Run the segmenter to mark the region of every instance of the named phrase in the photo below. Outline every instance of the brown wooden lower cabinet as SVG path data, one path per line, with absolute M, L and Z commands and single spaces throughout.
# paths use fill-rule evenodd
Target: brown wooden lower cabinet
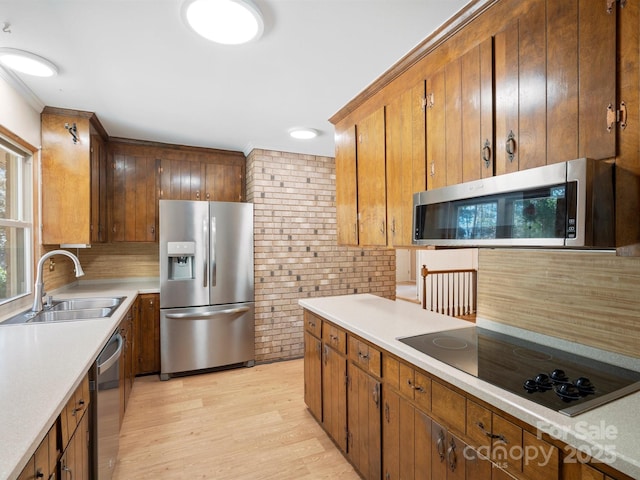
M 317 338 L 306 330 L 304 336 L 304 392 L 305 402 L 310 411 L 317 421 L 322 422 L 322 379 L 321 374 L 322 370 L 321 366 L 322 362 L 322 345 L 321 340 Z
M 88 443 L 89 433 L 89 415 L 84 414 L 60 459 L 60 476 L 61 480 L 89 480 L 90 462 L 89 441 Z
M 429 416 L 415 407 L 398 393 L 386 387 L 383 393 L 382 431 L 383 439 L 383 480 L 416 479 L 431 479 L 431 441 L 432 423 Z
M 136 363 L 135 368 L 135 375 L 142 375 L 160 373 L 160 325 L 159 294 L 154 293 L 152 294 L 139 294 L 137 301 L 137 313 L 134 323 L 134 347 Z
M 305 400 L 312 413 L 364 479 L 379 480 L 630 480 L 628 476 L 617 472 L 605 464 L 578 463 L 590 460 L 571 453 L 572 448 L 558 440 L 540 436 L 534 428 L 483 402 L 326 320 L 305 310 Z M 317 363 L 316 348 L 322 348 L 322 362 Z M 309 394 L 309 384 L 316 393 Z M 322 340 L 318 337 L 321 326 Z
M 323 342 L 322 383 L 322 410 L 323 414 L 322 423 L 326 431 L 343 452 L 347 452 L 347 402 L 346 389 L 347 361 L 345 355 Z
M 126 314 L 119 324 L 119 331 L 124 343 L 122 356 L 119 364 L 120 372 L 120 383 L 119 387 L 120 395 L 120 427 L 122 424 L 128 401 L 133 386 L 135 366 L 134 365 L 135 350 L 134 343 L 134 312 L 136 307 L 134 305 Z
M 360 473 L 367 479 L 379 479 L 381 474 L 381 385 L 380 381 L 365 372 L 351 363 L 348 367 L 347 409 L 348 413 L 347 420 L 348 437 L 347 452 L 348 457 Z

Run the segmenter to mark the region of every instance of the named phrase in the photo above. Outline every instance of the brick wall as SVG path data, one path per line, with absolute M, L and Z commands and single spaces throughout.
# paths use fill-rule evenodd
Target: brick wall
M 298 303 L 298 298 L 367 293 L 395 299 L 395 250 L 385 249 L 343 247 L 336 245 L 335 163 L 333 158 L 261 150 L 255 149 L 247 157 L 247 201 L 254 203 L 255 227 L 256 361 L 261 362 L 303 356 L 303 331 L 302 310 Z

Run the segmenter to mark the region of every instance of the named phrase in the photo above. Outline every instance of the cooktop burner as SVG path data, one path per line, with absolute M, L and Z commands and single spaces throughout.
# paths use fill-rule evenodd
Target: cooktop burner
M 640 390 L 640 373 L 511 336 L 474 326 L 467 328 L 401 338 L 400 341 L 424 353 L 487 382 L 569 416 L 573 416 L 634 392 Z

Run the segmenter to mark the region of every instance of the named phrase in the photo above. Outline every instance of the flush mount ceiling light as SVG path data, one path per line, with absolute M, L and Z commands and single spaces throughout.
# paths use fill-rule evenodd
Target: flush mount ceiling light
M 198 34 L 214 42 L 229 45 L 236 45 L 250 42 L 256 40 L 263 34 L 264 24 L 260 11 L 248 0 L 188 0 L 183 7 L 183 15 L 188 25 Z
M 25 74 L 42 77 L 50 77 L 56 75 L 58 71 L 57 67 L 49 61 L 35 54 L 17 49 L 2 47 L 0 50 L 0 63 L 13 70 Z
M 314 129 L 310 128 L 293 128 L 289 130 L 289 134 L 292 138 L 305 140 L 312 139 L 318 136 L 318 131 Z

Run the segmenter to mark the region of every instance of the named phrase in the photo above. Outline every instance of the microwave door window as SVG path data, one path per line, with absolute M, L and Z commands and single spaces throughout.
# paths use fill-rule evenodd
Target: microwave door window
M 495 239 L 496 235 L 498 219 L 498 203 L 495 201 L 481 203 L 465 204 L 458 205 L 456 212 L 456 239 Z
M 512 203 L 511 228 L 511 238 L 563 238 L 565 231 L 566 203 L 565 186 L 557 186 L 533 193 L 525 198 L 514 199 Z

